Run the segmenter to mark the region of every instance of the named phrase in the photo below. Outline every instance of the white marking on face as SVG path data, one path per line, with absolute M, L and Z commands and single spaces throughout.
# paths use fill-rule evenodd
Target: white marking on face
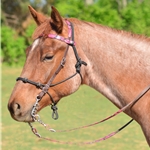
M 39 43 L 39 39 L 37 39 L 33 42 L 31 50 L 32 52 L 38 44 Z

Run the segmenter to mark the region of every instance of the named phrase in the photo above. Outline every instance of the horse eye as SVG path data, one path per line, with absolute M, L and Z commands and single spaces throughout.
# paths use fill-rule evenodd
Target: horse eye
M 53 56 L 45 56 L 43 60 L 45 61 L 49 61 L 53 59 Z

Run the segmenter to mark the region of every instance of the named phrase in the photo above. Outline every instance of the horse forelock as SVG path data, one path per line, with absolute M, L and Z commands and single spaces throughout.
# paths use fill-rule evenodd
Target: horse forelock
M 46 21 L 44 22 L 39 26 L 36 28 L 32 36 L 33 41 L 34 40 L 38 38 L 42 35 L 45 34 L 43 35 L 48 35 L 52 29 L 50 25 L 50 19 L 46 19 L 48 20 L 44 20 Z

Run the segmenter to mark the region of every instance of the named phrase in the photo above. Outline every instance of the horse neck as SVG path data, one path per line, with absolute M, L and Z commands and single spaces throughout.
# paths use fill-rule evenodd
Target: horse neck
M 150 72 L 146 71 L 148 68 L 150 71 L 150 66 L 146 65 L 150 63 L 150 49 L 149 44 L 150 40 L 142 37 L 132 35 L 132 34 L 122 31 L 117 31 L 110 28 L 105 27 L 98 25 L 74 20 L 75 32 L 75 39 L 77 44 L 77 48 L 82 58 L 84 58 L 88 65 L 84 71 L 84 83 L 90 86 L 100 92 L 115 104 L 119 107 L 122 107 L 135 98 L 150 82 L 149 75 L 150 77 Z

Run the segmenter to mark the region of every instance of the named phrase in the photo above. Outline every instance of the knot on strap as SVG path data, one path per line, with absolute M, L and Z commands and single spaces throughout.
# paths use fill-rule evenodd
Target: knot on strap
M 36 86 L 35 84 L 36 87 L 41 89 L 43 86 L 41 83 L 37 82 Z
M 80 59 L 79 59 L 76 64 L 75 66 L 77 74 L 78 73 L 80 73 L 80 69 L 82 64 L 86 66 L 87 66 L 87 63 L 83 61 Z
M 18 81 L 20 80 L 24 83 L 28 83 L 28 79 L 27 78 L 23 78 L 19 77 L 15 80 Z
M 46 94 L 49 88 L 49 85 L 48 84 L 44 84 L 46 85 L 42 88 L 42 92 L 44 92 Z

